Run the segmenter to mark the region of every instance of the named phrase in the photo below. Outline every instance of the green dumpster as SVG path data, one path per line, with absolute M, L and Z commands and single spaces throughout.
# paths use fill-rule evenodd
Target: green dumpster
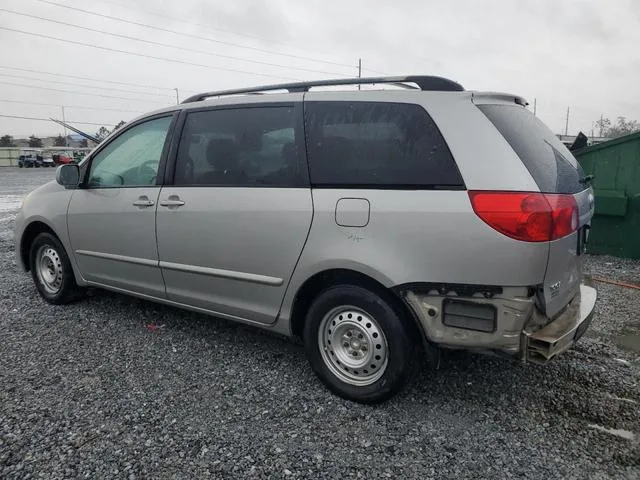
M 621 257 L 640 259 L 640 132 L 632 134 L 578 150 L 573 153 L 587 174 L 595 175 L 593 183 L 595 194 L 595 212 L 590 233 L 588 249 L 590 253 L 608 254 Z

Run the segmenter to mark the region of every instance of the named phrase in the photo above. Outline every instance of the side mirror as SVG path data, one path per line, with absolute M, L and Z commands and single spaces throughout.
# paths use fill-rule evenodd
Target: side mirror
M 67 164 L 58 166 L 56 173 L 56 179 L 57 183 L 65 187 L 65 188 L 74 187 L 78 185 L 80 177 L 80 173 L 78 165 L 72 164 Z

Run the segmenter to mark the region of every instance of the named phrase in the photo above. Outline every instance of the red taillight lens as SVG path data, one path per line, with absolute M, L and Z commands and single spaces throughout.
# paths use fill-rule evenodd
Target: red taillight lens
M 474 211 L 482 220 L 496 230 L 514 239 L 531 242 L 541 242 L 554 240 L 569 235 L 578 228 L 578 211 L 576 201 L 572 195 L 550 194 L 523 192 L 499 192 L 469 191 L 469 195 Z

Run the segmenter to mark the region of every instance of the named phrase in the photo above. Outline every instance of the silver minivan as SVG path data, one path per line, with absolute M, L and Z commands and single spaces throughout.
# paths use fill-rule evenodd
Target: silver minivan
M 373 403 L 385 400 L 405 386 L 422 354 L 450 348 L 505 355 L 527 362 L 544 363 L 571 347 L 586 330 L 593 313 L 597 293 L 580 267 L 594 206 L 593 190 L 575 158 L 546 126 L 527 110 L 525 100 L 515 95 L 466 91 L 458 83 L 440 77 L 412 76 L 304 82 L 196 95 L 179 105 L 141 116 L 108 137 L 78 165 L 59 166 L 56 182 L 48 183 L 26 196 L 16 222 L 16 250 L 21 263 L 31 272 L 39 293 L 49 303 L 62 304 L 79 298 L 84 287 L 99 287 L 303 338 L 312 369 L 334 393 L 356 401 Z M 372 84 L 386 88 L 354 90 L 354 84 Z

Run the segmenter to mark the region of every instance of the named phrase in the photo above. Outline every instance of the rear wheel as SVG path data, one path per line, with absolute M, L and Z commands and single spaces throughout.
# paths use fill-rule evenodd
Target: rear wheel
M 363 403 L 377 403 L 386 400 L 404 387 L 412 371 L 415 347 L 404 319 L 385 296 L 364 288 L 352 285 L 339 285 L 323 291 L 313 303 L 307 315 L 304 332 L 305 347 L 311 366 L 320 379 L 335 393 L 347 399 Z
M 70 262 L 65 250 L 60 241 L 53 235 L 49 233 L 40 233 L 33 241 L 30 251 L 30 268 L 34 282 L 39 293 L 48 302 L 54 304 L 64 304 L 79 298 L 80 290 L 76 283 Z

